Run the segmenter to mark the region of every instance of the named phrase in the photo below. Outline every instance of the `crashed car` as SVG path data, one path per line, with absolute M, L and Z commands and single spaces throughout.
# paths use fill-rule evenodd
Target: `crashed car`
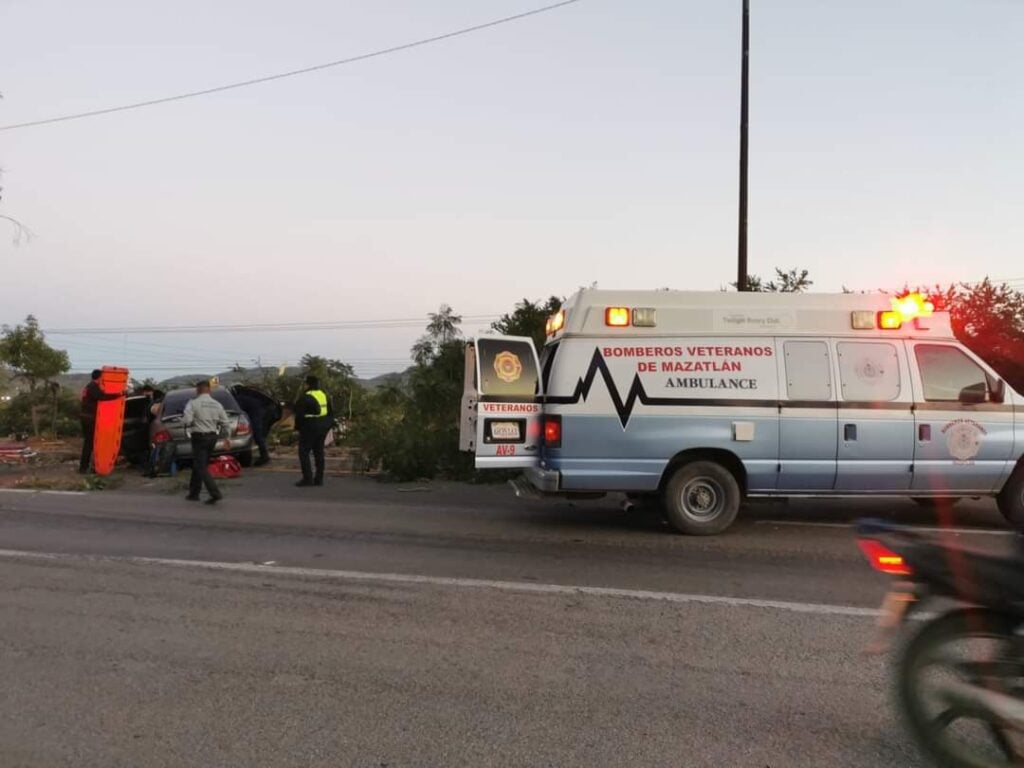
M 191 440 L 185 433 L 183 421 L 185 405 L 196 396 L 195 388 L 186 388 L 171 391 L 165 395 L 153 420 L 149 426 L 149 445 L 163 447 L 170 442 L 174 448 L 173 457 L 177 460 L 190 460 L 192 455 Z M 229 454 L 235 456 L 243 467 L 251 466 L 253 459 L 253 436 L 251 422 L 229 390 L 216 386 L 211 392 L 212 397 L 223 406 L 228 415 L 230 424 L 230 436 L 218 440 L 212 455 Z

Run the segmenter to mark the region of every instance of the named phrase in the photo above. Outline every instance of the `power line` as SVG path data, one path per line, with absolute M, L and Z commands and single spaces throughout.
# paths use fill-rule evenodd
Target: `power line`
M 260 84 L 354 63 L 435 43 L 527 18 L 580 2 L 583 0 L 564 0 L 553 4 L 442 34 L 351 57 L 276 74 L 170 96 L 90 111 L 1 126 L 0 131 L 13 130 L 53 123 L 75 120 L 172 102 Z
M 424 317 L 408 318 L 369 320 L 347 320 L 287 323 L 257 323 L 167 326 L 101 327 L 69 328 L 45 328 L 43 332 L 56 335 L 146 334 L 183 333 L 216 333 L 247 332 L 353 330 L 380 329 L 423 326 Z M 499 319 L 500 315 L 461 315 L 463 324 L 486 323 Z

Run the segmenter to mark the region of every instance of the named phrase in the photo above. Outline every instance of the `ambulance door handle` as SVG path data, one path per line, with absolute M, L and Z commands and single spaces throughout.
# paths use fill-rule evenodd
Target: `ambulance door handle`
M 854 424 L 844 424 L 844 440 L 848 442 L 857 440 L 857 426 Z
M 918 438 L 920 442 L 926 442 L 931 441 L 931 424 L 921 424 L 918 431 L 920 436 Z

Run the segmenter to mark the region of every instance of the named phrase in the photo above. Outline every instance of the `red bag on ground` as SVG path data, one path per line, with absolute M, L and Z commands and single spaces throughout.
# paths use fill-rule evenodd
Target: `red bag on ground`
M 235 457 L 228 455 L 222 455 L 212 458 L 209 462 L 208 467 L 210 475 L 214 478 L 221 479 L 230 479 L 240 477 L 243 468 Z

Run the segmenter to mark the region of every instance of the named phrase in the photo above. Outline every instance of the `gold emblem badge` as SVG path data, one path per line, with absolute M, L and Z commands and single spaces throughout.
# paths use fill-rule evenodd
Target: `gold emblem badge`
M 506 383 L 510 384 L 518 381 L 522 374 L 523 368 L 522 364 L 518 356 L 511 352 L 507 351 L 502 351 L 495 356 L 494 363 L 494 369 L 499 379 Z

